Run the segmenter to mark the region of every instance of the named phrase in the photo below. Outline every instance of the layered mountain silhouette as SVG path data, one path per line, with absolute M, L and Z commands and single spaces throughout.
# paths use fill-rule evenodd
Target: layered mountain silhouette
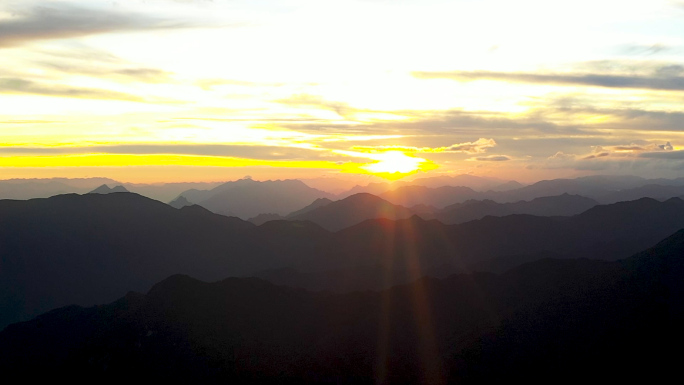
M 51 178 L 47 179 L 18 179 L 0 180 L 0 199 L 15 199 L 22 200 L 34 198 L 45 198 L 59 194 L 74 193 L 86 193 L 104 184 L 117 184 L 118 182 L 105 178 L 87 178 L 79 179 L 57 178 Z
M 425 278 L 385 290 L 340 294 L 318 293 L 278 286 L 253 278 L 232 278 L 208 284 L 185 275 L 174 275 L 156 284 L 147 294 L 130 293 L 111 304 L 87 308 L 72 306 L 55 310 L 28 322 L 12 325 L 0 333 L 0 368 L 6 375 L 19 374 L 36 379 L 66 377 L 78 382 L 96 378 L 116 382 L 131 378 L 178 383 L 376 383 L 399 384 L 492 383 L 506 381 L 545 382 L 562 375 L 562 381 L 664 381 L 678 374 L 678 355 L 671 350 L 683 342 L 681 324 L 684 319 L 684 231 L 678 231 L 652 248 L 617 262 L 582 259 L 562 260 L 546 259 L 526 264 L 502 274 L 461 274 L 442 279 Z
M 684 191 L 684 178 L 672 179 L 647 179 L 631 176 L 591 176 L 573 179 L 565 179 L 543 180 L 528 186 L 517 188 L 497 191 L 493 190 L 479 192 L 467 187 L 444 186 L 440 187 L 412 186 L 404 186 L 382 193 L 381 197 L 393 203 L 409 207 L 422 204 L 441 208 L 470 200 L 490 200 L 500 203 L 511 203 L 521 201 L 529 201 L 537 198 L 567 194 L 584 196 L 605 204 L 648 197 L 661 200 L 681 196 Z
M 457 225 L 445 225 L 435 220 L 427 221 L 415 216 L 405 219 L 371 219 L 333 233 L 310 221 L 273 221 L 257 226 L 239 219 L 214 214 L 196 204 L 179 209 L 132 193 L 65 195 L 25 201 L 0 200 L 0 308 L 0 326 L 23 320 L 55 307 L 71 304 L 89 305 L 111 301 L 129 290 L 145 291 L 154 283 L 172 274 L 183 273 L 205 280 L 215 280 L 231 276 L 262 275 L 269 270 L 273 280 L 296 286 L 311 287 L 313 274 L 328 273 L 330 286 L 318 285 L 322 289 L 349 290 L 387 287 L 426 275 L 441 276 L 445 273 L 479 270 L 497 271 L 547 256 L 616 260 L 645 249 L 672 232 L 684 227 L 684 202 L 678 197 L 662 202 L 646 198 L 634 201 L 594 207 L 581 214 L 570 217 L 540 217 L 528 215 L 491 216 Z M 353 275 L 361 270 L 366 278 L 353 281 Z M 297 274 L 279 275 L 286 267 Z M 343 285 L 346 276 L 354 284 Z M 320 208 L 335 207 L 331 203 Z
M 304 220 L 313 222 L 330 231 L 338 231 L 370 219 L 384 218 L 393 220 L 409 218 L 413 215 L 412 211 L 404 207 L 394 205 L 374 195 L 365 193 L 359 193 L 333 203 L 321 200 L 317 200 L 311 205 L 300 211 L 287 216 L 287 219 L 294 220 Z
M 255 181 L 251 179 L 243 179 L 237 181 L 225 183 L 210 190 L 189 190 L 181 193 L 179 198 L 183 197 L 192 204 L 197 204 L 215 213 L 248 219 L 264 213 L 285 215 L 306 206 L 318 198 L 329 198 L 333 195 L 310 187 L 298 180 Z
M 289 224 L 293 231 L 254 231 L 255 226 L 239 219 L 214 214 L 198 206 L 190 206 L 177 210 L 163 203 L 131 193 L 65 195 L 25 201 L 0 200 L 0 306 L 0 327 L 56 307 L 73 303 L 85 305 L 111 300 L 130 290 L 147 290 L 150 285 L 168 275 L 180 272 L 211 280 L 289 264 L 288 260 L 306 252 L 311 241 L 308 234 L 298 235 L 296 223 Z M 296 251 L 286 248 L 294 242 Z
M 108 194 L 112 193 L 129 192 L 126 188 L 120 185 L 115 186 L 112 188 L 105 184 L 104 184 L 89 192 L 89 194 Z
M 579 214 L 599 204 L 598 202 L 592 199 L 576 195 L 563 194 L 558 196 L 536 198 L 530 201 L 522 201 L 511 203 L 498 203 L 491 200 L 485 200 L 481 201 L 471 200 L 459 204 L 459 203 L 448 206 L 438 212 L 428 213 L 420 216 L 427 219 L 434 218 L 446 224 L 456 224 L 478 219 L 488 216 L 503 216 L 515 214 L 526 214 L 540 216 L 570 216 Z

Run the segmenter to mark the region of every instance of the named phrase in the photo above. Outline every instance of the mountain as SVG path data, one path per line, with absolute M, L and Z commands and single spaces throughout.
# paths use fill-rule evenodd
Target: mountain
M 380 266 L 387 271 L 405 270 L 410 277 L 419 278 L 427 268 L 449 264 L 459 271 L 468 271 L 486 261 L 496 261 L 497 265 L 515 266 L 534 259 L 535 255 L 553 254 L 567 258 L 582 257 L 613 260 L 624 258 L 654 244 L 659 240 L 684 226 L 684 201 L 674 198 L 664 202 L 644 198 L 639 200 L 594 207 L 573 217 L 545 217 L 517 214 L 500 217 L 487 216 L 482 219 L 455 225 L 445 225 L 435 220 L 424 220 L 416 216 L 406 219 L 394 221 L 383 219 L 368 220 L 335 233 L 325 242 L 317 243 L 312 257 L 300 259 L 299 264 L 290 266 L 303 273 L 328 271 L 360 266 Z
M 646 198 L 635 201 L 595 207 L 573 217 L 540 217 L 520 214 L 486 218 L 457 225 L 446 225 L 434 220 L 427 221 L 415 216 L 405 219 L 370 219 L 333 233 L 310 221 L 271 221 L 257 226 L 239 219 L 214 214 L 197 205 L 176 209 L 166 204 L 132 193 L 65 195 L 24 201 L 0 200 L 0 309 L 0 326 L 26 319 L 53 308 L 70 304 L 89 305 L 111 301 L 129 290 L 145 291 L 154 283 L 172 274 L 188 274 L 204 280 L 214 280 L 231 276 L 246 276 L 286 268 L 299 272 L 307 285 L 311 273 L 342 277 L 363 271 L 364 277 L 347 286 L 330 281 L 338 289 L 383 288 L 429 275 L 439 276 L 444 272 L 470 272 L 473 268 L 498 271 L 551 255 L 565 258 L 620 259 L 644 249 L 684 226 L 684 202 L 677 197 L 663 202 Z M 352 211 L 353 207 L 338 210 L 341 217 Z M 296 279 L 281 276 L 290 284 L 297 285 Z
M 277 214 L 272 214 L 268 213 L 270 214 L 260 214 L 255 217 L 247 219 L 249 223 L 250 222 L 258 226 L 270 221 L 279 220 L 283 220 L 286 218 Z
M 378 383 L 397 384 L 498 383 L 505 381 L 545 383 L 562 373 L 563 381 L 581 381 L 588 378 L 604 381 L 650 380 L 660 382 L 678 374 L 678 356 L 671 348 L 684 342 L 681 324 L 684 319 L 684 292 L 681 277 L 684 272 L 684 231 L 679 231 L 648 250 L 618 262 L 545 259 L 517 267 L 503 274 L 461 274 L 442 279 L 425 278 L 381 291 L 367 291 L 344 294 L 317 293 L 274 285 L 255 278 L 231 278 L 208 284 L 185 275 L 174 275 L 160 282 L 144 294 L 131 292 L 111 304 L 86 308 L 72 306 L 55 310 L 28 322 L 12 325 L 0 333 L 0 371 L 39 379 L 69 376 L 71 381 L 89 381 L 99 377 L 115 383 L 134 375 L 137 381 L 265 384 L 276 383 Z
M 264 213 L 270 213 L 284 216 L 309 204 L 319 198 L 329 198 L 333 195 L 309 187 L 299 180 L 254 181 L 250 179 L 243 179 L 237 181 L 225 183 L 209 191 L 191 190 L 182 193 L 181 196 L 185 197 L 189 202 L 202 206 L 215 213 L 226 215 L 233 215 L 244 219 L 251 218 Z
M 474 190 L 479 191 L 497 190 L 500 188 L 506 189 L 523 187 L 523 185 L 514 181 L 508 181 L 496 178 L 488 177 L 484 177 L 465 174 L 450 176 L 442 176 L 419 178 L 406 182 L 401 181 L 394 184 L 397 187 L 401 187 L 411 185 L 435 188 L 447 186 L 458 187 L 467 187 Z
M 359 193 L 332 203 L 321 202 L 317 204 L 321 207 L 311 209 L 295 215 L 289 215 L 287 219 L 296 220 L 305 220 L 313 222 L 330 231 L 338 231 L 369 219 L 381 218 L 394 219 L 392 220 L 408 218 L 412 216 L 413 212 L 404 207 L 393 205 L 385 200 L 371 194 L 363 193 Z
M 112 188 L 105 184 L 104 184 L 89 192 L 89 194 L 106 194 L 124 192 L 129 192 L 127 189 L 120 185 L 118 185 Z
M 665 200 L 674 197 L 678 197 L 684 195 L 684 186 L 678 185 L 667 185 L 650 184 L 630 189 L 626 189 L 604 194 L 596 197 L 597 200 L 604 204 L 617 203 L 617 202 L 634 200 L 646 197 L 661 200 Z
M 170 202 L 169 203 L 170 206 L 179 209 L 184 207 L 193 205 L 192 203 L 187 200 L 184 196 L 178 196 L 177 198 Z
M 309 205 L 299 210 L 292 212 L 286 216 L 289 218 L 293 218 L 298 216 L 309 212 L 316 209 L 327 205 L 333 202 L 333 201 L 327 198 L 318 198 Z
M 430 188 L 422 186 L 406 186 L 378 195 L 382 198 L 392 203 L 406 207 L 410 207 L 421 204 L 428 205 L 440 208 L 456 203 L 460 203 L 469 200 L 481 198 L 482 194 L 468 187 L 459 187 L 447 186 L 436 188 Z
M 48 179 L 18 179 L 0 180 L 0 199 L 14 199 L 23 200 L 35 198 L 45 198 L 59 194 L 74 193 L 86 193 L 103 184 L 118 184 L 114 180 L 103 178 L 89 178 L 79 179 L 57 178 L 52 178 Z
M 493 216 L 502 216 L 516 214 L 526 214 L 540 216 L 570 216 L 579 214 L 599 204 L 595 200 L 576 195 L 563 194 L 558 196 L 536 198 L 530 201 L 521 201 L 513 203 L 498 203 L 491 200 L 476 201 L 472 200 L 448 206 L 436 213 L 429 214 L 429 217 L 436 219 L 446 224 L 456 224 L 483 218 L 488 215 Z
M 38 314 L 55 307 L 70 304 L 89 305 L 113 300 L 129 290 L 146 290 L 155 282 L 170 274 L 183 273 L 210 280 L 290 265 L 293 257 L 309 252 L 312 235 L 297 229 L 273 231 L 262 229 L 239 219 L 214 214 L 198 206 L 188 206 L 179 210 L 160 202 L 131 193 L 62 195 L 49 198 L 23 201 L 0 200 L 0 309 L 0 327 Z
M 365 186 L 356 185 L 351 189 L 347 191 L 340 194 L 338 198 L 342 199 L 347 197 L 353 195 L 361 193 L 367 193 L 375 195 L 379 195 L 392 189 L 393 184 L 386 182 L 381 182 L 377 183 L 370 183 Z
M 342 198 L 359 193 L 369 193 L 375 195 L 380 195 L 403 187 L 414 186 L 419 186 L 431 188 L 450 187 L 465 187 L 477 191 L 487 191 L 491 190 L 498 191 L 504 191 L 523 187 L 523 185 L 515 181 L 508 181 L 496 178 L 476 176 L 474 175 L 462 174 L 460 175 L 447 175 L 419 178 L 409 181 L 397 181 L 390 183 L 371 183 L 366 186 L 356 186 L 344 193 L 340 194 L 340 198 Z

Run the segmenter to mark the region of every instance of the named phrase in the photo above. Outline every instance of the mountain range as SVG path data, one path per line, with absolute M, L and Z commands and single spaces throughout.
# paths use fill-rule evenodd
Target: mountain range
M 370 219 L 333 233 L 309 221 L 273 221 L 257 226 L 237 218 L 214 214 L 197 205 L 176 209 L 163 203 L 131 193 L 67 195 L 24 201 L 0 200 L 0 305 L 3 309 L 0 326 L 27 319 L 55 307 L 71 304 L 89 305 L 111 301 L 129 290 L 145 291 L 154 283 L 172 274 L 183 273 L 205 280 L 215 280 L 231 276 L 262 275 L 269 271 L 274 280 L 286 280 L 294 286 L 307 287 L 311 282 L 307 277 L 321 273 L 339 277 L 363 270 L 368 278 L 346 286 L 340 284 L 340 279 L 331 279 L 329 289 L 351 290 L 388 287 L 429 274 L 478 270 L 497 271 L 550 255 L 567 258 L 576 257 L 612 260 L 623 258 L 648 247 L 684 226 L 684 201 L 675 198 L 662 202 L 646 198 L 634 201 L 595 207 L 572 217 L 540 217 L 528 215 L 491 216 L 457 225 L 446 225 L 434 220 L 427 221 L 415 216 L 405 219 Z M 284 277 L 274 273 L 286 268 L 295 273 Z
M 479 273 L 453 275 L 445 279 L 425 278 L 385 290 L 330 294 L 277 286 L 255 278 L 229 278 L 208 284 L 185 275 L 174 275 L 154 285 L 146 294 L 131 292 L 110 304 L 91 307 L 68 306 L 48 313 L 28 322 L 12 325 L 0 333 L 0 369 L 6 374 L 20 374 L 30 380 L 66 377 L 73 381 L 121 382 L 134 376 L 137 381 L 224 383 L 376 383 L 399 384 L 492 383 L 506 381 L 545 383 L 554 378 L 564 381 L 665 381 L 676 376 L 678 355 L 671 348 L 682 343 L 681 323 L 684 319 L 684 229 L 647 250 L 615 262 L 581 259 L 545 259 L 519 266 L 503 274 Z

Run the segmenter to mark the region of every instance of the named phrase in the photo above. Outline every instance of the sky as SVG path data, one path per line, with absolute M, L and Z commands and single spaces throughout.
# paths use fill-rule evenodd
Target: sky
M 105 177 L 136 183 L 233 180 L 248 175 L 255 179 L 338 178 L 361 182 L 447 175 L 469 174 L 525 181 L 599 174 L 635 175 L 652 178 L 684 176 L 684 1 L 566 0 L 419 0 L 89 0 L 69 1 L 1 0 L 0 5 L 0 178 Z

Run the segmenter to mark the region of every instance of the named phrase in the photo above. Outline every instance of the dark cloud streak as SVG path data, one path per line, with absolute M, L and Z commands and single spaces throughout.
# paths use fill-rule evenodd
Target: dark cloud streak
M 87 8 L 62 3 L 37 6 L 27 9 L 16 11 L 17 17 L 0 22 L 0 48 L 16 46 L 32 41 L 39 40 L 70 38 L 104 33 L 193 27 L 194 25 L 188 21 L 169 20 L 162 18 L 139 14 L 125 13 L 112 8 Z
M 520 83 L 563 85 L 571 85 L 590 86 L 610 88 L 620 88 L 643 89 L 675 91 L 684 91 L 684 76 L 671 76 L 667 73 L 663 76 L 635 76 L 600 74 L 542 74 L 477 71 L 452 71 L 450 72 L 413 72 L 413 77 L 424 79 L 448 79 L 460 81 L 491 80 Z

